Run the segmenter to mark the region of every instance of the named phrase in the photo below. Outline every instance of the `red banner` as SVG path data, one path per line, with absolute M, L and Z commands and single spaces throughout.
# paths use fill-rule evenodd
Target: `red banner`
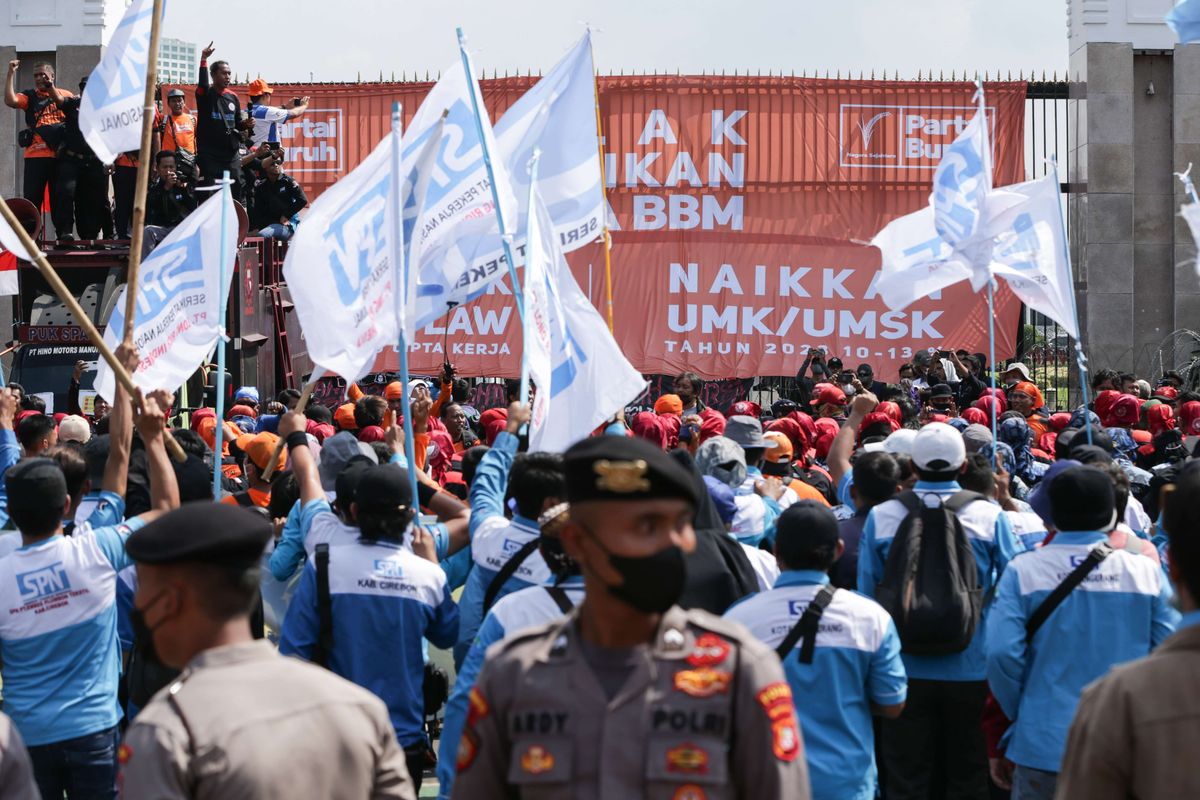
M 646 373 L 671 373 L 689 369 L 711 378 L 795 374 L 809 345 L 824 344 L 851 364 L 867 362 L 886 380 L 920 347 L 987 349 L 986 305 L 963 283 L 899 312 L 888 311 L 873 289 L 880 253 L 864 244 L 889 221 L 926 205 L 940 153 L 973 115 L 973 84 L 666 76 L 600 78 L 607 193 L 621 229 L 614 231 L 611 267 L 616 339 L 635 367 Z M 275 87 L 276 101 L 302 94 L 313 96 L 307 115 L 284 126 L 282 141 L 289 150 L 288 170 L 314 196 L 363 159 L 389 126 L 390 102 L 399 98 L 410 117 L 431 84 Z M 520 327 L 506 280 L 496 291 L 425 330 L 412 347 L 412 371 L 433 374 L 447 356 L 463 375 L 515 376 L 519 369 Z M 997 186 L 1024 181 L 1024 82 L 986 85 Z M 605 311 L 605 270 L 603 249 L 595 244 L 569 255 L 574 274 L 598 308 Z M 997 294 L 997 357 L 1013 355 L 1019 303 L 1005 288 Z M 493 121 L 537 79 L 484 80 L 483 91 Z M 394 370 L 396 353 L 386 352 L 376 366 Z

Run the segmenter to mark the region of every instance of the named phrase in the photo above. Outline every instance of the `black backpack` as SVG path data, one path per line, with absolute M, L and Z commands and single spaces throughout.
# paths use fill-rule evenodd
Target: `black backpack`
M 982 600 L 975 555 L 957 513 L 969 504 L 986 498 L 975 492 L 960 491 L 940 504 L 930 507 L 915 492 L 907 491 L 895 498 L 908 510 L 895 534 L 881 581 L 876 588 L 876 599 L 892 616 L 900 636 L 903 652 L 916 655 L 942 655 L 961 652 L 970 644 L 980 619 Z

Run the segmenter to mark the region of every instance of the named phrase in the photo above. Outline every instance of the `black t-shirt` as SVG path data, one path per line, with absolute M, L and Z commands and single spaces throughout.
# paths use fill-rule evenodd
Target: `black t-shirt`
M 197 120 L 196 143 L 198 153 L 231 160 L 238 154 L 239 141 L 236 132 L 243 116 L 238 96 L 227 89 L 218 93 L 211 89 L 206 64 L 200 66 L 199 80 L 195 92 L 196 107 L 195 114 Z
M 89 157 L 94 157 L 94 153 L 84 137 L 79 126 L 79 111 L 81 103 L 81 97 L 70 97 L 65 100 L 61 107 L 64 117 L 64 135 L 63 144 L 65 148 L 78 155 Z

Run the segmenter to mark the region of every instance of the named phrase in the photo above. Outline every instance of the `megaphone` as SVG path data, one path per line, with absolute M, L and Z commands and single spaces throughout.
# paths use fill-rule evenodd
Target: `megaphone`
M 33 203 L 24 198 L 10 198 L 6 200 L 11 211 L 33 240 L 38 240 L 42 231 L 43 221 L 41 213 Z

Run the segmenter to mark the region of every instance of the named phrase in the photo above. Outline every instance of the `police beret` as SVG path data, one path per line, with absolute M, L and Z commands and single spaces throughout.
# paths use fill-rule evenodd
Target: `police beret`
M 586 439 L 572 446 L 563 456 L 567 487 L 567 498 L 570 503 L 593 501 L 633 501 L 668 498 L 683 499 L 694 506 L 698 504 L 694 476 L 659 448 L 640 438 L 603 435 Z
M 158 518 L 133 533 L 125 543 L 127 552 L 134 561 L 150 564 L 196 562 L 251 566 L 259 560 L 272 533 L 271 525 L 263 514 L 233 505 L 204 502 L 186 504 Z

